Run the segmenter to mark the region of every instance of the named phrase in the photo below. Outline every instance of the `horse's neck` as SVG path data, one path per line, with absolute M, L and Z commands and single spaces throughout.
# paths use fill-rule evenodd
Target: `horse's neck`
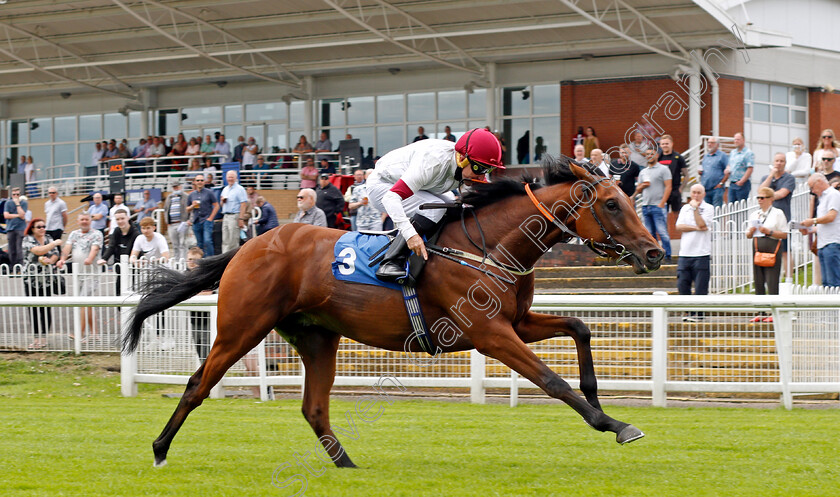
M 527 195 L 516 195 L 484 207 L 475 211 L 483 232 L 487 251 L 500 262 L 522 269 L 530 269 L 546 251 L 561 240 L 564 234 L 539 212 Z M 558 201 L 565 201 L 567 206 L 571 204 L 568 188 L 558 184 L 535 190 L 538 199 L 562 221 L 568 213 Z M 453 222 L 447 229 L 445 243 L 452 243 L 453 248 L 475 251 L 475 248 L 466 237 L 460 222 Z M 474 217 L 467 215 L 466 226 L 473 241 L 481 246 L 481 238 Z

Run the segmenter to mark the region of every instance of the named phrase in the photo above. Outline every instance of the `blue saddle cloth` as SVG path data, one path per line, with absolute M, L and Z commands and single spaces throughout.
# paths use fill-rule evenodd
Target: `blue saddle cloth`
M 369 268 L 370 257 L 388 243 L 389 237 L 385 235 L 369 235 L 356 232 L 348 232 L 340 237 L 334 248 L 335 260 L 332 264 L 332 273 L 337 280 L 379 286 L 401 291 L 401 286 L 394 283 L 383 282 L 376 278 L 375 273 L 378 268 L 379 263 Z

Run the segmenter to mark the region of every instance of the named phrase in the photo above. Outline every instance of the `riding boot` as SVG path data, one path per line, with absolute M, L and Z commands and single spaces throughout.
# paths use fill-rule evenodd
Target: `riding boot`
M 385 255 L 381 264 L 376 272 L 376 277 L 382 281 L 393 282 L 399 284 L 405 284 L 407 273 L 407 269 L 406 262 L 411 252 L 407 246 L 407 242 L 401 235 L 397 235 Z M 437 223 L 419 214 L 415 214 L 411 220 L 412 225 L 420 236 L 429 236 L 433 234 L 437 227 Z

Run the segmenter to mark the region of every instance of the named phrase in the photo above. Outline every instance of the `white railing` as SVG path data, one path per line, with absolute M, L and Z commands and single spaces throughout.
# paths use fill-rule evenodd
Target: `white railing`
M 781 393 L 786 407 L 791 408 L 794 393 L 840 392 L 840 302 L 834 289 L 820 295 L 813 289 L 795 288 L 793 296 L 722 295 L 718 296 L 535 296 L 533 310 L 581 318 L 593 330 L 592 351 L 601 390 L 630 390 L 651 392 L 653 405 L 665 406 L 668 392 L 748 392 Z M 437 357 L 382 351 L 343 338 L 338 351 L 336 386 L 363 386 L 384 372 L 395 375 L 404 386 L 470 388 L 473 402 L 484 402 L 486 388 L 510 388 L 512 406 L 520 388 L 535 388 L 503 365 L 474 351 L 448 354 Z M 147 321 L 137 353 L 122 357 L 122 394 L 135 395 L 138 383 L 185 384 L 200 362 L 199 356 L 215 338 L 215 295 L 197 296 Z M 223 386 L 259 386 L 262 398 L 267 399 L 270 386 L 301 387 L 303 368 L 293 348 L 273 333 L 231 369 L 212 395 L 221 397 Z M 20 327 L 26 328 L 24 308 L 49 307 L 56 311 L 88 306 L 106 310 L 122 323 L 139 298 L 135 295 L 126 297 L 0 297 L 0 308 L 6 314 L 17 311 Z M 536 354 L 575 388 L 579 386 L 577 355 L 571 339 L 552 339 L 530 345 Z M 773 323 L 749 321 L 761 310 L 774 318 Z M 684 318 L 690 312 L 702 314 L 698 322 L 686 322 Z M 9 333 L 6 315 L 2 335 Z

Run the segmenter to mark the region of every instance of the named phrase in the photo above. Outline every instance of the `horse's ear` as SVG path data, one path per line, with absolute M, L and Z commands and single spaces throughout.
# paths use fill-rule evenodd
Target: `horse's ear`
M 574 175 L 579 179 L 591 183 L 597 182 L 594 176 L 583 167 L 578 165 L 574 161 L 570 161 L 569 166 Z

